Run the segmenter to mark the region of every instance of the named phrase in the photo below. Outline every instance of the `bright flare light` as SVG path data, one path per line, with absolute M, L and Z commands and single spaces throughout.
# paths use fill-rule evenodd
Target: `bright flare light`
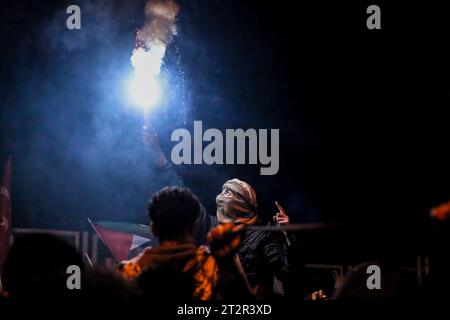
M 155 76 L 151 76 L 144 77 L 135 77 L 131 79 L 129 89 L 129 93 L 133 104 L 137 107 L 147 111 L 156 105 L 160 99 L 160 89 L 159 84 Z
M 161 94 L 158 79 L 163 58 L 165 53 L 166 47 L 162 42 L 155 40 L 148 51 L 140 47 L 135 49 L 131 57 L 131 61 L 134 68 L 134 75 L 130 83 L 129 89 L 131 98 L 136 107 L 142 108 L 146 112 L 158 103 Z

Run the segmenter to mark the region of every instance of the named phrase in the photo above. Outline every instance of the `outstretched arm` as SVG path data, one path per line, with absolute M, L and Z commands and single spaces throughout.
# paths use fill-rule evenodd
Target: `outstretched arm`
M 155 129 L 149 121 L 142 127 L 142 141 L 149 151 L 150 151 L 152 159 L 155 165 L 159 168 L 164 167 L 168 162 L 160 146 L 158 136 Z
M 186 187 L 182 178 L 178 175 L 171 162 L 167 160 L 160 146 L 158 136 L 154 127 L 148 122 L 142 127 L 142 141 L 150 153 L 153 164 L 158 168 L 161 174 L 161 181 L 164 181 L 164 185 L 170 185 L 175 186 Z M 194 235 L 197 243 L 202 245 L 206 240 L 206 235 L 213 227 L 217 225 L 217 219 L 207 213 L 203 206 L 201 206 L 201 210 L 198 218 L 194 225 L 195 225 Z

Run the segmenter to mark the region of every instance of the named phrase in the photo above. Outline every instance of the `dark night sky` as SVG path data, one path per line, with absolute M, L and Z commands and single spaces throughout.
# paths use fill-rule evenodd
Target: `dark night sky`
M 168 156 L 173 145 L 169 140 L 171 130 L 183 126 L 182 95 L 187 109 L 187 127 L 192 126 L 194 120 L 202 120 L 205 128 L 280 128 L 280 172 L 275 176 L 259 176 L 259 166 L 182 166 L 177 168 L 187 185 L 197 192 L 210 211 L 216 195 L 225 179 L 238 176 L 256 186 L 265 213 L 276 209 L 270 204 L 277 199 L 284 205 L 295 221 L 385 220 L 408 219 L 412 221 L 426 215 L 428 208 L 450 198 L 449 112 L 448 23 L 441 5 L 379 2 L 382 12 L 382 30 L 368 31 L 365 26 L 367 2 L 301 2 L 294 6 L 288 2 L 180 0 L 179 34 L 168 49 L 166 63 L 171 75 L 173 91 L 162 109 L 154 115 L 154 124 L 160 135 L 162 146 Z M 139 154 L 140 116 L 126 108 L 121 87 L 130 67 L 129 59 L 134 43 L 135 30 L 144 24 L 144 1 L 18 1 L 1 1 L 0 20 L 0 153 L 2 161 L 13 153 L 13 219 L 16 226 L 39 226 L 77 229 L 87 217 L 117 220 L 130 219 L 145 222 L 144 201 L 159 185 L 153 173 L 144 178 L 129 165 L 130 154 Z M 82 30 L 70 31 L 65 28 L 66 7 L 77 3 L 82 9 Z M 136 208 L 126 207 L 127 200 L 135 203 Z

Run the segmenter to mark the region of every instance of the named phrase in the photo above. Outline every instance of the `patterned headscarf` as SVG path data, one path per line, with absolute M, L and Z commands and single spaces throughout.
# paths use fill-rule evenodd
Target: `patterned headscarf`
M 226 182 L 225 183 L 222 188 L 223 192 L 216 197 L 217 211 L 217 217 L 220 223 L 233 222 L 237 222 L 247 224 L 252 224 L 256 222 L 257 218 L 257 203 L 256 192 L 250 185 L 243 181 L 237 179 L 233 179 Z

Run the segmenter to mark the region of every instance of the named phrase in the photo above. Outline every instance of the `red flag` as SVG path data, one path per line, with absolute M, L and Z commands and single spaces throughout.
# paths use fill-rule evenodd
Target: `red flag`
M 12 174 L 11 165 L 11 156 L 10 156 L 5 166 L 4 172 L 3 179 L 0 191 L 0 271 L 3 264 L 6 259 L 10 245 L 11 231 L 11 187 Z

